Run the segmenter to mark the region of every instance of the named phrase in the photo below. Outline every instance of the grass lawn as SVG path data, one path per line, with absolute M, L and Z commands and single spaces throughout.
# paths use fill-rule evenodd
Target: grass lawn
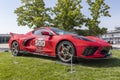
M 19 57 L 13 57 L 10 52 L 1 52 L 0 55 L 0 80 L 120 80 L 120 50 L 112 50 L 111 52 L 113 53 L 112 58 L 108 60 L 80 60 L 78 63 L 74 64 L 73 68 L 75 71 L 74 73 L 70 73 L 70 65 L 59 64 L 61 63 L 56 59 L 52 58 L 44 57 L 33 55 L 29 55 L 27 54 L 23 56 Z

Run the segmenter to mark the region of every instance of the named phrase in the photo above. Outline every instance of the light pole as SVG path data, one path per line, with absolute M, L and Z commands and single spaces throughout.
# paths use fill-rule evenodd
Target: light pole
M 112 44 L 114 44 L 114 34 L 112 32 Z

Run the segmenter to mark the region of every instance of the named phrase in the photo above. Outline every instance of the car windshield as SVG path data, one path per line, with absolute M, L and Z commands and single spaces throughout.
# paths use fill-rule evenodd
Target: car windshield
M 50 29 L 58 35 L 69 34 L 73 34 L 73 33 L 62 30 L 61 30 L 57 28 L 53 28 L 53 27 Z

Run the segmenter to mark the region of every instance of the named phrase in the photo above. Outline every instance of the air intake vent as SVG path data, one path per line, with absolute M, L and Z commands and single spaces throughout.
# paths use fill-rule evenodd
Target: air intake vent
M 90 56 L 94 54 L 98 48 L 99 47 L 87 47 L 84 52 L 83 55 L 88 56 Z

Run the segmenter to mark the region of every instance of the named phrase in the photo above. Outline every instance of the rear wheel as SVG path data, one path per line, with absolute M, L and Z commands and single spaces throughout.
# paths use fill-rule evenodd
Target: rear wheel
M 71 42 L 67 41 L 62 41 L 57 47 L 57 55 L 60 60 L 67 63 L 71 61 L 71 55 L 72 57 L 72 61 L 74 62 L 76 58 L 75 57 L 76 51 L 75 53 L 75 48 Z
M 19 45 L 17 41 L 14 41 L 11 46 L 12 55 L 14 56 L 18 56 L 22 55 L 19 51 Z

